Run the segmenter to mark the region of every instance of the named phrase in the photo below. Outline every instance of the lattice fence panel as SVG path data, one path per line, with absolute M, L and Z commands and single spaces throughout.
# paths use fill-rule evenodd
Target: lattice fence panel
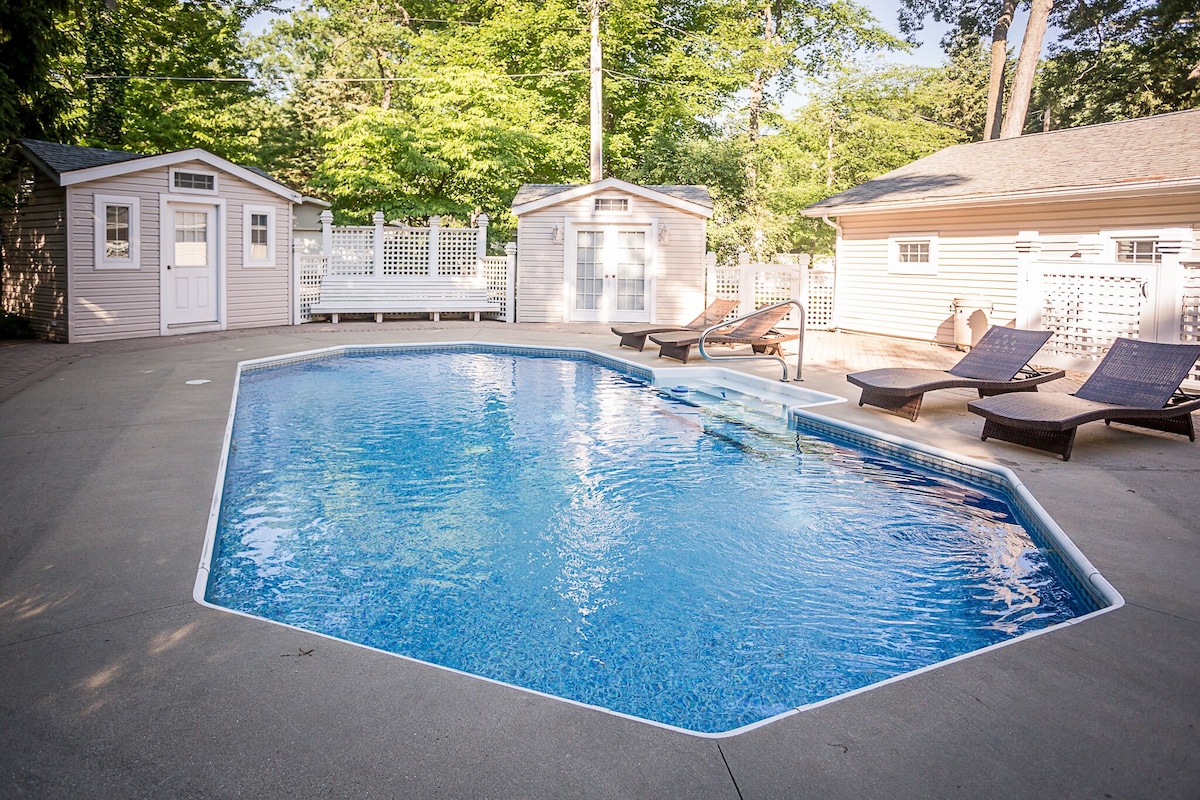
M 369 275 L 373 272 L 374 256 L 374 229 L 370 227 L 339 227 L 333 229 L 332 234 L 329 274 L 350 276 Z
M 786 301 L 795 298 L 797 271 L 795 267 L 773 270 L 760 267 L 756 269 L 754 288 L 754 308 Z M 799 324 L 797 311 L 793 307 L 781 323 L 795 327 Z M 749 313 L 746 309 L 741 313 Z
M 1189 343 L 1200 342 L 1200 263 L 1184 263 L 1183 268 L 1183 284 L 1180 319 L 1180 342 Z M 1200 366 L 1196 366 L 1189 375 L 1189 381 L 1200 381 Z
M 810 270 L 808 274 L 807 287 L 807 295 L 805 304 L 806 314 L 806 328 L 831 328 L 833 324 L 835 272 L 829 271 L 820 271 Z
M 488 301 L 496 303 L 502 308 L 506 308 L 507 298 L 508 272 L 508 258 L 504 256 L 492 256 L 483 258 L 482 264 L 488 292 Z
M 474 229 L 465 229 L 447 228 L 438 230 L 438 256 L 439 274 L 447 276 L 473 276 L 477 274 L 477 255 L 478 231 Z
M 384 228 L 382 262 L 382 274 L 386 276 L 423 276 L 429 274 L 429 230 L 404 227 Z
M 1079 272 L 1046 272 L 1042 279 L 1042 328 L 1056 332 L 1044 350 L 1050 353 L 1076 358 L 1098 361 L 1117 337 L 1139 338 L 1142 311 L 1145 301 L 1143 294 L 1144 280 L 1134 276 L 1102 275 Z
M 713 268 L 714 279 L 713 283 L 715 296 L 709 298 L 709 302 L 716 299 L 740 300 L 741 272 L 739 267 L 718 266 Z M 726 316 L 726 319 L 733 319 L 743 313 L 739 307 Z
M 322 255 L 308 254 L 299 254 L 297 258 L 297 265 L 299 288 L 299 317 L 302 322 L 307 322 L 312 320 L 311 307 L 320 300 L 321 282 L 325 273 L 326 261 Z

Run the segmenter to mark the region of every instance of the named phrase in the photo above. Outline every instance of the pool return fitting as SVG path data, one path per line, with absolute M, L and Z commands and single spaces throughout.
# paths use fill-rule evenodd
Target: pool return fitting
M 713 332 L 744 321 L 762 313 L 788 305 L 794 305 L 799 311 L 798 348 L 795 381 L 802 381 L 802 365 L 806 317 L 804 306 L 796 298 L 761 307 L 750 313 L 728 321 L 723 321 L 705 329 L 699 338 L 698 351 L 702 358 L 710 361 L 737 360 L 741 361 L 766 359 L 778 361 L 782 368 L 783 374 L 781 380 L 785 382 L 789 380 L 787 363 L 780 355 L 762 354 L 717 357 L 708 354 L 705 349 L 705 338 Z

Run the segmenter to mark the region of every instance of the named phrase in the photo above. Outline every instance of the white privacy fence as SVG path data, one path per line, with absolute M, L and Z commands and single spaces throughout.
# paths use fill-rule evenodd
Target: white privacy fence
M 1182 237 L 1178 247 L 1159 246 L 1160 260 L 1156 263 L 1122 263 L 1082 259 L 1037 259 L 1035 251 L 1023 250 L 1018 272 L 1017 327 L 1054 331 L 1054 335 L 1038 356 L 1039 364 L 1089 372 L 1118 337 L 1168 343 L 1200 343 L 1200 262 L 1181 260 L 1185 243 Z M 1200 369 L 1194 369 L 1189 380 L 1200 381 Z
M 717 298 L 739 300 L 739 306 L 731 316 L 740 316 L 764 305 L 797 299 L 805 306 L 807 329 L 827 329 L 833 326 L 833 308 L 835 273 L 831 270 L 810 270 L 807 256 L 798 257 L 795 263 L 756 264 L 744 259 L 737 265 L 716 265 L 714 254 L 709 254 L 706 270 L 706 294 L 709 302 Z M 783 325 L 798 325 L 797 312 L 793 310 L 784 320 Z
M 508 244 L 505 257 L 486 257 L 488 216 L 480 214 L 475 228 L 442 228 L 439 217 L 431 217 L 429 227 L 386 225 L 383 212 L 375 212 L 372 226 L 332 226 L 332 213 L 325 211 L 322 215 L 322 254 L 296 253 L 296 295 L 297 319 L 302 322 L 311 321 L 311 307 L 320 300 L 321 280 L 326 276 L 377 278 L 444 278 L 449 279 L 476 278 L 486 281 L 489 299 L 503 310 L 495 315 L 506 321 L 514 320 L 515 245 Z

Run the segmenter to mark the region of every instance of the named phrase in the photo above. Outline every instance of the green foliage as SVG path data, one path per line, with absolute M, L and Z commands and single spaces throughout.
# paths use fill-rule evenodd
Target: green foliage
M 1070 127 L 1152 115 L 1200 106 L 1200 80 L 1189 78 L 1189 73 L 1200 64 L 1200 17 L 1194 0 L 1102 0 L 1093 3 L 1069 6 L 1069 13 L 1058 21 L 1064 33 L 1044 65 L 1035 92 L 1034 108 L 1049 109 L 1052 127 Z M 1032 114 L 1029 129 L 1041 129 L 1042 118 Z

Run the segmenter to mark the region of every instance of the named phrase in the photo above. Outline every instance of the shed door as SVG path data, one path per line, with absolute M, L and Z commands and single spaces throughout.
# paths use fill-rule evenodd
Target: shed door
M 203 205 L 181 205 L 171 204 L 168 208 L 171 224 L 167 232 L 169 239 L 164 244 L 164 275 L 165 286 L 163 315 L 167 326 L 212 323 L 218 321 L 217 293 L 218 289 L 216 207 Z
M 569 247 L 567 277 L 571 321 L 634 322 L 650 320 L 649 288 L 653 275 L 653 256 L 649 226 L 607 226 L 575 229 Z

